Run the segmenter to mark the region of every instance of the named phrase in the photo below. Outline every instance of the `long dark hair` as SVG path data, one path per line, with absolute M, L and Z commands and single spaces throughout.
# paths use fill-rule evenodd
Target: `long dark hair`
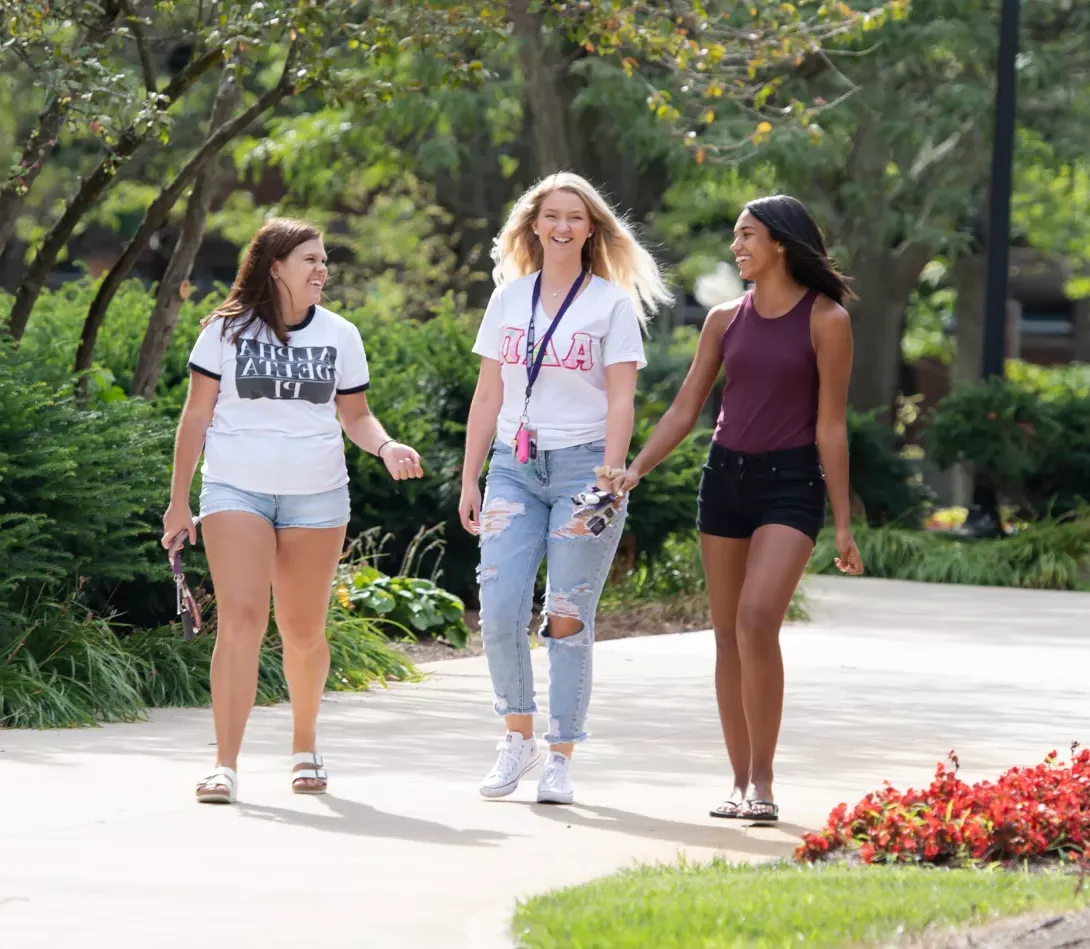
M 258 322 L 263 323 L 282 345 L 288 342 L 288 333 L 272 273 L 272 263 L 285 259 L 298 245 L 321 237 L 321 231 L 306 222 L 288 218 L 273 218 L 262 225 L 249 244 L 227 299 L 204 321 L 206 325 L 217 319 L 223 319 L 223 336 L 230 330 L 232 342 L 236 343 L 245 331 Z
M 774 195 L 753 200 L 744 207 L 766 226 L 772 239 L 784 247 L 789 274 L 800 285 L 819 292 L 840 304 L 855 297 L 849 286 L 849 280 L 836 269 L 828 254 L 821 231 L 803 203 L 795 198 L 787 195 Z

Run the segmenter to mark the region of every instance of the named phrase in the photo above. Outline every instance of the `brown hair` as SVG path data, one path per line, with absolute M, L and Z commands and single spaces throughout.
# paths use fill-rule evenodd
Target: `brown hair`
M 321 237 L 321 232 L 315 227 L 303 221 L 287 218 L 272 218 L 262 225 L 249 244 L 227 299 L 206 319 L 204 326 L 217 319 L 223 319 L 223 336 L 232 330 L 231 339 L 235 344 L 242 334 L 256 323 L 262 322 L 282 345 L 288 342 L 288 333 L 272 274 L 272 263 L 286 258 L 298 245 Z

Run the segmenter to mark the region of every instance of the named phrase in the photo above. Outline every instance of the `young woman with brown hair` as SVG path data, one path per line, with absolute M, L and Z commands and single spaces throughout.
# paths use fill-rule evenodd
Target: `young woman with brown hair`
M 316 720 L 331 661 L 325 627 L 332 582 L 342 550 L 350 511 L 343 436 L 382 459 L 394 479 L 422 477 L 419 454 L 389 437 L 367 406 L 369 371 L 360 332 L 353 324 L 319 305 L 327 273 L 327 258 L 320 231 L 304 222 L 276 218 L 263 225 L 250 243 L 228 298 L 206 321 L 190 355 L 191 383 L 177 433 L 170 504 L 164 516 L 163 546 L 185 531 L 194 542 L 197 530 L 189 506 L 190 484 L 203 450 L 200 519 L 216 597 L 218 624 L 210 678 L 217 752 L 216 769 L 197 786 L 198 802 L 231 803 L 237 799 L 237 760 L 246 723 L 256 695 L 259 647 L 267 629 L 271 593 L 293 713 L 292 788 L 296 793 L 323 794 L 329 778 L 316 748 Z

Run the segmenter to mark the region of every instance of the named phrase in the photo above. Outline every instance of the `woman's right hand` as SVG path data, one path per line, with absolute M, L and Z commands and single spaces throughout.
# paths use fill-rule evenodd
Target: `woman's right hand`
M 611 488 L 613 494 L 620 496 L 626 495 L 638 486 L 642 478 L 642 474 L 637 466 L 633 464 L 612 481 Z
M 482 504 L 482 499 L 479 486 L 475 484 L 464 484 L 462 490 L 459 505 L 459 513 L 462 525 L 467 532 L 474 535 L 479 534 L 480 526 L 480 512 Z
M 171 503 L 163 517 L 164 532 L 161 541 L 163 547 L 169 551 L 172 542 L 182 533 L 188 533 L 189 542 L 195 545 L 197 538 L 197 529 L 188 505 Z

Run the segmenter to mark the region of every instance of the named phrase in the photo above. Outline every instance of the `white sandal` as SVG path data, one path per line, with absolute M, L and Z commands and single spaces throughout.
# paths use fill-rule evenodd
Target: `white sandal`
M 237 774 L 234 769 L 224 766 L 219 766 L 207 777 L 198 784 L 196 794 L 199 803 L 232 804 L 237 800 L 237 787 L 238 783 Z
M 292 775 L 292 791 L 297 794 L 325 794 L 328 782 L 328 772 L 324 770 L 324 760 L 321 755 L 314 752 L 301 752 L 292 755 L 291 762 L 293 770 Z M 322 781 L 323 785 L 320 789 L 297 784 L 301 780 Z M 297 766 L 302 764 L 311 765 L 311 767 L 294 770 Z

